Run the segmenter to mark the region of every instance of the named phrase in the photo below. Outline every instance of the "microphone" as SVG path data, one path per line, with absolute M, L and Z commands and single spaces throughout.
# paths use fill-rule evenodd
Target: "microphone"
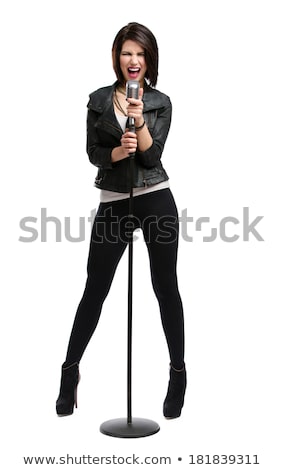
M 139 99 L 139 92 L 140 86 L 139 81 L 133 80 L 128 80 L 126 83 L 126 99 L 129 98 Z M 130 132 L 135 132 L 135 122 L 133 117 L 129 117 L 128 119 L 127 128 L 128 126 Z

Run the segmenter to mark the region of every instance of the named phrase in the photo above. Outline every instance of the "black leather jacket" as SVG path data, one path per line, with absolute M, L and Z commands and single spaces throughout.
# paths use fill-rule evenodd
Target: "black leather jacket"
M 113 163 L 111 159 L 111 153 L 113 148 L 121 145 L 122 130 L 115 116 L 113 105 L 113 93 L 117 82 L 110 86 L 101 88 L 89 95 L 87 122 L 87 152 L 91 163 L 98 167 L 98 171 L 94 185 L 99 188 L 119 192 L 128 192 L 131 184 L 129 158 Z M 172 109 L 169 97 L 145 84 L 143 99 L 144 105 L 144 111 L 143 115 L 153 140 L 152 146 L 144 152 L 136 152 L 134 164 L 134 174 L 133 187 L 150 186 L 169 179 L 161 163 L 161 157 L 170 126 Z

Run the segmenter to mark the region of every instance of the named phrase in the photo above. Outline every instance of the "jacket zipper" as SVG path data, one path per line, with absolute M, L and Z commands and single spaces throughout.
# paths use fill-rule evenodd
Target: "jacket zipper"
M 145 189 L 147 186 L 147 181 L 145 177 L 145 173 L 143 169 L 143 182 Z

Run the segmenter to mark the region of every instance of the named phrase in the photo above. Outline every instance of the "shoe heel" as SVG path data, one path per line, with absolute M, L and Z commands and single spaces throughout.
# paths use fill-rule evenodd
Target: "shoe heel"
M 77 410 L 78 406 L 78 385 L 81 377 L 79 373 L 78 380 L 78 382 L 76 388 L 75 386 L 74 395 L 74 405 Z

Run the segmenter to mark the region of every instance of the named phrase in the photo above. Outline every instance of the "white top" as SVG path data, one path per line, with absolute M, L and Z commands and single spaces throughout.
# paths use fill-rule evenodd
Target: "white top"
M 100 202 L 105 203 L 118 200 L 129 199 L 129 193 L 123 193 L 105 190 L 102 189 L 100 192 Z M 133 195 L 134 197 L 170 187 L 168 180 L 148 187 L 133 188 Z M 124 133 L 126 127 L 127 117 L 116 113 L 116 117 Z
M 103 203 L 119 200 L 128 199 L 129 197 L 129 193 L 123 193 L 105 190 L 102 189 L 100 192 L 100 202 Z M 145 194 L 170 187 L 169 182 L 168 180 L 148 187 L 133 188 L 133 197 Z
M 125 132 L 127 120 L 128 119 L 127 116 L 122 115 L 115 113 L 117 119 L 119 124 L 120 124 L 121 127 L 123 132 Z

